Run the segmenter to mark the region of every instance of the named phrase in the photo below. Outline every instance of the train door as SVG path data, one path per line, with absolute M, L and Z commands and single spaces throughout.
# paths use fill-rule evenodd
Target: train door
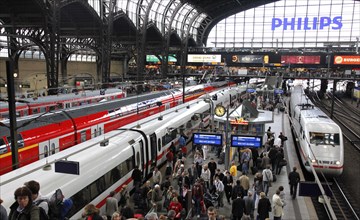
M 59 152 L 59 139 L 57 138 L 55 139 L 53 139 L 39 143 L 39 158 L 41 159 L 47 157 L 56 153 Z
M 165 103 L 165 110 L 170 109 L 171 108 L 170 104 L 172 103 L 169 102 L 167 103 Z
M 148 162 L 152 164 L 150 164 L 150 170 L 147 172 L 151 173 L 156 165 L 157 161 L 157 137 L 155 133 L 154 133 L 150 135 L 150 157 L 148 161 Z
M 92 138 L 102 135 L 103 131 L 103 129 L 104 125 L 102 124 L 98 125 L 96 125 L 91 127 L 91 138 Z
M 136 154 L 136 159 L 139 163 L 137 164 L 138 166 L 141 170 L 145 168 L 146 170 L 147 168 L 148 167 L 144 165 L 146 165 L 145 161 L 146 149 L 144 148 L 144 144 L 143 140 L 140 140 L 139 143 L 140 150 L 138 154 L 137 156 Z M 143 178 L 145 178 L 147 173 L 148 172 L 143 172 Z

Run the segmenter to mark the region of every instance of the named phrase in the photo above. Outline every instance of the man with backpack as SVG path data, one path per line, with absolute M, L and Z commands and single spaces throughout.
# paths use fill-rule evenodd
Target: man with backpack
M 32 180 L 30 181 L 25 183 L 24 185 L 30 189 L 32 196 L 33 203 L 40 208 L 40 215 L 40 219 L 50 219 L 48 218 L 49 210 L 48 200 L 45 196 L 44 198 L 39 191 L 40 189 L 40 184 L 36 181 Z M 41 217 L 42 215 L 45 217 Z

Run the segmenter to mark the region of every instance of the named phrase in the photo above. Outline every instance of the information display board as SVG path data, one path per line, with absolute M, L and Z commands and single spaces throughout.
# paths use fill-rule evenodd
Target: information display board
M 258 136 L 253 136 L 235 135 L 231 135 L 231 146 L 234 147 L 245 147 L 254 148 L 258 148 L 262 146 L 262 137 Z
M 207 145 L 222 145 L 222 134 L 218 134 L 204 133 L 193 133 L 193 142 L 194 144 Z

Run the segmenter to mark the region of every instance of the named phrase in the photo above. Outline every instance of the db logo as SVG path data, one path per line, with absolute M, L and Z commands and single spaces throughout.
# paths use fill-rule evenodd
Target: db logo
M 335 60 L 335 64 L 341 64 L 343 62 L 343 58 L 340 56 L 336 56 L 334 62 Z

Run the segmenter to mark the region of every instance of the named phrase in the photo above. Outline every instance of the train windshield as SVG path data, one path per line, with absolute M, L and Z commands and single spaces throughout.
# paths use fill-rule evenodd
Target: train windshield
M 324 133 L 314 132 L 310 132 L 310 144 L 314 144 L 319 145 L 317 144 L 328 145 L 338 145 L 340 144 L 340 140 L 339 135 L 338 133 L 332 134 L 334 133 Z

